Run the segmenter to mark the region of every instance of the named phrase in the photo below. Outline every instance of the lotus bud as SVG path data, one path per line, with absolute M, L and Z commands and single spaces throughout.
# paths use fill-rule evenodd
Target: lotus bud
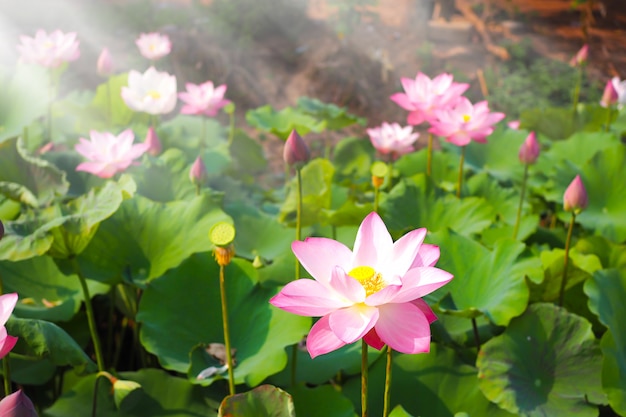
M 0 220 L 0 240 L 2 240 L 5 231 L 3 223 Z
M 572 66 L 575 67 L 577 66 L 581 66 L 587 62 L 588 58 L 588 48 L 589 50 L 588 44 L 584 44 L 581 48 L 571 59 L 569 63 L 571 67 Z
M 305 164 L 310 160 L 310 152 L 308 147 L 302 138 L 297 132 L 297 131 L 293 129 L 286 141 L 283 154 L 284 160 L 289 166 L 293 166 L 297 169 L 301 168 Z
M 612 80 L 608 80 L 606 84 L 600 103 L 602 107 L 609 107 L 618 102 L 618 93 Z
M 11 394 L 0 400 L 0 416 L 7 417 L 37 417 L 38 415 L 32 402 L 27 395 L 26 396 L 21 389 Z
M 190 170 L 189 176 L 192 183 L 197 186 L 201 186 L 206 182 L 207 178 L 207 169 L 202 159 L 199 155 L 194 162 Z
M 538 141 L 537 141 L 535 132 L 531 132 L 527 137 L 521 147 L 519 151 L 519 158 L 522 163 L 527 164 L 534 164 L 539 156 L 540 151 L 540 147 Z
M 577 214 L 587 207 L 588 203 L 588 198 L 586 190 L 582 181 L 578 174 L 573 181 L 569 185 L 564 194 L 564 207 L 565 211 L 572 211 Z
M 113 63 L 111 55 L 107 47 L 103 49 L 98 58 L 97 63 L 97 70 L 98 74 L 105 77 L 113 74 L 114 69 L 113 68 Z
M 148 146 L 147 153 L 152 156 L 156 156 L 160 154 L 162 150 L 162 145 L 156 133 L 155 129 L 151 126 L 148 130 L 146 137 L 145 142 Z
M 122 407 L 127 410 L 133 408 L 138 402 L 141 397 L 135 394 L 142 391 L 142 387 L 138 382 L 127 380 L 123 380 L 115 378 L 113 384 L 113 391 L 114 401 L 118 409 L 122 409 Z

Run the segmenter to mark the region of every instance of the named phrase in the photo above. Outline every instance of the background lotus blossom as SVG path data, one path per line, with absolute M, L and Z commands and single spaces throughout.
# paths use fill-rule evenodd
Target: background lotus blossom
M 20 388 L 19 390 L 3 398 L 0 402 L 0 416 L 11 417 L 37 417 L 38 415 L 32 402 L 24 392 Z
M 269 302 L 275 306 L 292 313 L 305 316 L 323 316 L 311 329 L 307 339 L 307 348 L 312 358 L 330 352 L 362 338 L 370 345 L 380 350 L 385 343 L 399 352 L 410 353 L 428 352 L 430 347 L 430 324 L 436 317 L 421 297 L 435 290 L 451 280 L 452 275 L 433 266 L 439 258 L 439 249 L 435 246 L 423 244 L 427 229 L 419 229 L 410 232 L 394 243 L 381 218 L 375 213 L 371 213 L 363 221 L 358 230 L 353 251 L 341 243 L 328 238 L 309 238 L 304 241 L 293 241 L 292 249 L 299 261 L 314 279 L 299 279 L 288 284 Z
M 570 60 L 569 64 L 574 67 L 583 65 L 587 62 L 588 58 L 589 47 L 588 44 L 584 44 L 581 48 Z
M 151 60 L 156 60 L 168 55 L 171 51 L 171 42 L 168 36 L 154 32 L 150 33 L 142 33 L 135 42 L 142 56 Z
M 199 85 L 188 83 L 186 85 L 186 91 L 178 94 L 179 98 L 185 103 L 181 110 L 181 114 L 204 115 L 212 117 L 216 115 L 220 109 L 231 102 L 223 97 L 228 87 L 224 84 L 214 88 L 213 82 L 208 81 Z
M 103 178 L 109 178 L 119 172 L 126 170 L 134 161 L 148 150 L 149 145 L 146 143 L 133 144 L 134 138 L 133 132 L 128 128 L 117 136 L 107 132 L 90 131 L 90 141 L 83 138 L 79 138 L 79 143 L 75 145 L 75 150 L 90 161 L 79 164 L 76 168 L 77 171 L 85 171 Z
M 572 211 L 577 213 L 583 210 L 587 207 L 588 203 L 588 196 L 584 185 L 579 175 L 577 175 L 567 188 L 564 194 L 563 200 L 564 202 L 564 211 Z
M 177 88 L 176 77 L 165 72 L 159 72 L 154 67 L 150 67 L 143 74 L 133 70 L 129 71 L 128 82 L 128 86 L 122 88 L 121 94 L 123 99 L 127 106 L 133 110 L 144 112 L 151 114 L 165 114 L 171 112 L 176 105 L 177 98 L 176 91 Z
M 615 85 L 611 79 L 605 85 L 602 96 L 599 104 L 603 107 L 609 107 L 613 105 L 618 102 L 619 95 Z
M 535 132 L 531 132 L 526 139 L 520 148 L 518 156 L 521 162 L 525 164 L 534 164 L 539 156 L 540 151 L 540 147 L 538 141 L 537 141 Z
M 394 159 L 404 154 L 409 153 L 415 150 L 413 145 L 420 135 L 412 132 L 412 126 L 403 127 L 396 123 L 390 123 L 383 122 L 380 127 L 367 129 L 370 140 L 375 149 L 383 155 L 391 154 Z
M 616 76 L 611 79 L 611 83 L 613 84 L 613 87 L 617 93 L 618 97 L 617 101 L 621 105 L 626 104 L 626 80 L 621 81 L 619 77 Z
M 425 121 L 430 122 L 433 117 L 436 110 L 445 109 L 455 104 L 461 95 L 469 88 L 469 84 L 453 82 L 453 76 L 446 73 L 441 74 L 431 80 L 428 76 L 420 72 L 416 76 L 415 80 L 408 78 L 403 78 L 400 80 L 406 93 L 396 93 L 389 98 L 403 108 L 410 111 L 406 122 L 412 125 L 418 125 Z
M 41 65 L 45 67 L 55 68 L 66 62 L 74 61 L 80 57 L 79 42 L 76 38 L 76 32 L 64 33 L 58 29 L 47 35 L 46 31 L 40 29 L 36 33 L 34 38 L 26 36 L 20 36 L 21 43 L 17 46 L 22 61 L 26 63 L 33 63 Z
M 292 130 L 285 143 L 283 150 L 283 158 L 286 164 L 290 166 L 297 165 L 297 167 L 301 167 L 310 160 L 310 151 L 303 139 L 297 132 L 296 130 Z
M 2 358 L 8 354 L 15 345 L 18 339 L 15 337 L 8 335 L 5 326 L 4 326 L 10 317 L 17 302 L 18 298 L 17 293 L 10 293 L 8 294 L 0 295 L 0 358 Z
M 436 120 L 431 121 L 432 127 L 428 130 L 432 133 L 446 138 L 446 141 L 450 142 L 458 146 L 464 146 L 468 144 L 473 140 L 482 143 L 486 142 L 486 137 L 494 131 L 493 125 L 504 118 L 505 114 L 496 112 L 490 113 L 487 102 L 483 101 L 479 102 L 474 105 L 465 97 L 461 97 L 453 108 L 445 110 L 439 110 L 435 112 Z
M 112 58 L 108 48 L 103 48 L 98 58 L 97 63 L 97 71 L 99 75 L 104 76 L 108 76 L 112 74 L 114 70 Z

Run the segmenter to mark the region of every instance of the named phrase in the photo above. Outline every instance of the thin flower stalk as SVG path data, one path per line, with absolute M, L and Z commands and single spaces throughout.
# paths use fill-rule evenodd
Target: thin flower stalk
M 368 360 L 368 345 L 363 338 L 362 340 L 361 371 L 361 406 L 362 410 L 361 415 L 363 417 L 368 417 L 368 406 L 367 402 L 368 392 L 368 370 L 369 365 Z
M 457 184 L 457 189 L 456 194 L 457 198 L 461 198 L 461 194 L 463 175 L 463 171 L 465 155 L 465 151 L 466 147 L 464 146 L 462 147 L 461 148 L 461 153 L 460 157 L 459 168 Z
M 433 134 L 429 132 L 428 138 L 427 157 L 427 171 L 426 173 L 428 177 L 430 177 L 432 172 L 432 164 L 433 144 Z
M 393 357 L 393 350 L 387 345 L 386 358 L 387 359 L 386 366 L 386 372 L 384 394 L 383 417 L 387 417 L 389 415 L 391 392 L 392 373 Z
M 230 395 L 235 395 L 234 377 L 234 373 L 232 357 L 230 335 L 228 320 L 228 313 L 226 293 L 225 282 L 225 265 L 220 264 L 220 292 L 222 312 L 223 325 L 226 356 L 226 362 L 228 369 L 228 382 Z
M 566 288 L 568 267 L 569 261 L 569 253 L 572 235 L 576 217 L 576 213 L 572 211 L 572 215 L 568 229 L 565 247 L 564 262 L 563 272 L 561 282 L 559 294 L 559 306 L 563 306 L 565 289 Z
M 577 74 L 576 81 L 574 89 L 573 98 L 573 110 L 574 114 L 576 114 L 579 101 L 580 94 L 583 75 L 583 67 L 578 65 L 577 70 Z
M 302 206 L 302 186 L 301 169 L 299 166 L 296 170 L 297 194 L 296 224 L 296 241 L 301 241 L 301 228 Z M 296 382 L 297 366 L 298 345 L 294 344 L 292 348 L 291 385 L 295 386 Z M 300 278 L 300 262 L 298 258 L 295 259 L 295 278 L 296 280 Z
M 514 227 L 513 235 L 513 239 L 517 239 L 517 235 L 518 235 L 521 218 L 521 214 L 526 190 L 528 175 L 529 168 L 529 164 L 524 164 L 524 172 L 521 191 L 519 204 L 516 217 L 516 221 Z

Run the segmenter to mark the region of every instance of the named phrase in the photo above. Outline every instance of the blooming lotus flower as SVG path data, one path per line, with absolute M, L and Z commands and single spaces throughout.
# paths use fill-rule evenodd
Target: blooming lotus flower
M 147 153 L 152 156 L 156 156 L 161 153 L 162 149 L 162 145 L 156 133 L 155 129 L 151 126 L 148 130 L 144 143 L 146 144 L 147 148 Z
M 618 103 L 621 105 L 626 104 L 626 80 L 622 81 L 621 82 L 619 77 L 613 77 L 611 80 L 612 83 L 614 88 L 618 95 Z
M 389 98 L 401 107 L 410 111 L 406 121 L 412 125 L 418 125 L 425 121 L 430 122 L 433 117 L 436 110 L 442 110 L 454 105 L 464 92 L 469 88 L 469 84 L 453 82 L 453 76 L 446 73 L 441 74 L 431 80 L 428 76 L 420 72 L 415 79 L 403 78 L 400 80 L 406 93 L 396 93 Z
M 468 144 L 473 140 L 482 143 L 486 143 L 486 137 L 494 131 L 493 125 L 504 118 L 506 114 L 494 112 L 490 114 L 487 102 L 483 101 L 472 105 L 470 101 L 465 97 L 461 97 L 453 108 L 445 110 L 439 110 L 435 112 L 437 119 L 431 122 L 432 126 L 429 131 L 434 134 L 445 137 L 447 141 L 459 146 L 464 146 Z
M 111 55 L 108 48 L 103 48 L 98 58 L 97 63 L 97 71 L 99 75 L 104 76 L 110 76 L 113 72 L 113 63 Z
M 220 109 L 231 102 L 223 97 L 228 87 L 224 84 L 219 86 L 216 89 L 211 81 L 208 81 L 199 85 L 188 83 L 186 85 L 186 92 L 182 92 L 178 94 L 179 98 L 185 103 L 181 110 L 181 114 L 204 115 L 212 117 L 216 115 Z
M 293 129 L 286 141 L 283 152 L 283 157 L 286 164 L 290 166 L 296 165 L 296 168 L 302 167 L 305 164 L 310 160 L 310 152 L 308 147 L 302 138 L 297 132 L 297 131 Z
M 609 107 L 618 102 L 619 95 L 614 82 L 610 79 L 606 84 L 599 104 L 603 107 Z
M 66 62 L 73 61 L 79 58 L 80 54 L 79 47 L 79 42 L 76 38 L 76 32 L 71 32 L 66 34 L 58 30 L 48 34 L 43 30 L 39 29 L 36 33 L 34 38 L 26 36 L 20 36 L 20 43 L 17 48 L 23 62 L 39 64 L 45 67 L 55 68 Z
M 10 293 L 8 294 L 0 295 L 0 358 L 2 358 L 8 354 L 15 345 L 18 339 L 15 337 L 8 335 L 5 326 L 4 326 L 10 317 L 17 302 L 18 298 L 17 293 Z
M 429 352 L 430 343 L 430 323 L 437 318 L 421 297 L 435 290 L 451 280 L 453 275 L 432 266 L 437 262 L 440 253 L 438 247 L 422 243 L 426 234 L 426 229 L 411 231 L 394 243 L 381 218 L 375 213 L 371 213 L 364 220 L 358 229 L 353 252 L 342 243 L 326 238 L 310 238 L 292 243 L 292 249 L 299 261 L 314 279 L 299 279 L 288 284 L 270 300 L 271 304 L 286 311 L 303 316 L 321 316 L 308 335 L 306 345 L 312 358 L 332 351 L 363 338 L 366 343 L 378 349 L 386 344 L 393 349 L 405 353 Z
M 580 212 L 586 208 L 588 204 L 588 198 L 586 190 L 582 181 L 579 174 L 577 175 L 567 188 L 564 194 L 564 211 L 572 211 L 576 213 Z
M 168 36 L 153 32 L 154 33 L 142 33 L 135 42 L 142 56 L 151 60 L 156 60 L 168 55 L 171 51 L 171 42 Z
M 0 415 L 6 417 L 37 417 L 38 415 L 31 400 L 25 395 L 21 389 L 3 398 L 0 402 Z
M 103 178 L 109 178 L 117 173 L 125 170 L 138 158 L 148 150 L 148 145 L 145 143 L 133 144 L 134 138 L 133 132 L 128 128 L 117 136 L 107 132 L 90 131 L 90 141 L 83 138 L 79 138 L 79 143 L 75 145 L 75 150 L 80 154 L 89 160 L 89 162 L 83 162 L 76 167 L 76 171 L 85 171 Z
M 140 111 L 155 115 L 168 113 L 172 111 L 176 105 L 177 98 L 176 93 L 177 86 L 176 77 L 165 72 L 159 72 L 153 67 L 151 67 L 142 74 L 133 70 L 129 71 L 128 82 L 128 86 L 122 88 L 121 94 L 124 101 L 128 107 L 135 111 Z
M 413 145 L 420 135 L 417 133 L 413 133 L 411 126 L 402 127 L 397 123 L 388 124 L 384 121 L 380 127 L 366 129 L 372 144 L 377 151 L 384 155 L 389 154 L 395 159 L 404 154 L 409 153 L 415 150 Z
M 203 185 L 207 178 L 207 169 L 202 159 L 199 155 L 192 165 L 189 175 L 191 182 L 195 185 Z
M 588 52 L 589 48 L 587 43 L 581 47 L 581 48 L 571 59 L 569 63 L 571 67 L 572 66 L 575 67 L 580 66 L 586 63 L 588 59 Z
M 519 158 L 522 163 L 527 164 L 534 164 L 539 156 L 540 151 L 540 147 L 538 141 L 537 141 L 535 132 L 531 132 L 526 139 L 520 148 L 519 153 Z

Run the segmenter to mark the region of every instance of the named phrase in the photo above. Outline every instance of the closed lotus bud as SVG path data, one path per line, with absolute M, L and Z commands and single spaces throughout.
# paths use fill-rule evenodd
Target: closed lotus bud
M 527 164 L 534 164 L 539 156 L 540 151 L 540 147 L 538 141 L 537 141 L 535 132 L 531 132 L 527 137 L 521 147 L 519 151 L 519 158 L 522 163 Z
M 588 59 L 588 48 L 589 50 L 588 44 L 584 44 L 581 48 L 571 59 L 569 63 L 572 67 L 580 66 L 586 63 Z
M 29 398 L 24 394 L 22 390 L 19 390 L 14 393 L 7 396 L 0 401 L 0 416 L 5 417 L 37 417 L 38 415 L 33 404 Z
M 297 132 L 297 131 L 293 129 L 286 141 L 283 154 L 284 160 L 289 166 L 293 166 L 297 168 L 300 168 L 310 160 L 310 152 L 308 147 L 302 138 Z
M 103 48 L 103 49 L 98 58 L 97 63 L 97 71 L 99 75 L 104 76 L 108 76 L 112 74 L 114 70 L 112 58 L 108 48 Z
M 147 153 L 152 156 L 156 156 L 160 154 L 162 150 L 162 145 L 155 131 L 154 127 L 149 127 L 146 137 L 145 142 L 148 146 L 147 149 Z
M 573 181 L 569 185 L 564 194 L 564 209 L 567 211 L 572 211 L 577 214 L 587 207 L 588 203 L 588 198 L 586 190 L 582 181 L 578 174 Z
M 600 103 L 604 107 L 609 107 L 618 102 L 618 93 L 611 79 L 606 84 Z
M 3 238 L 5 230 L 4 231 L 4 226 L 2 222 L 0 220 L 0 241 Z
M 202 185 L 206 182 L 207 178 L 207 172 L 206 167 L 201 157 L 199 155 L 194 162 L 190 170 L 189 176 L 191 181 L 194 185 Z

